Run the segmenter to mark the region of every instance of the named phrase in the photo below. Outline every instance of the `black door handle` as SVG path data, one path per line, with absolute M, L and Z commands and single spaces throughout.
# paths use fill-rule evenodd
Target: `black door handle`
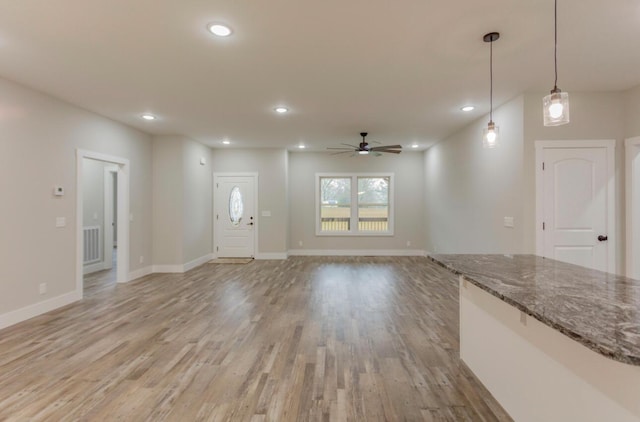
M 599 235 L 597 239 L 601 242 L 606 241 L 608 240 L 608 236 L 604 235 Z

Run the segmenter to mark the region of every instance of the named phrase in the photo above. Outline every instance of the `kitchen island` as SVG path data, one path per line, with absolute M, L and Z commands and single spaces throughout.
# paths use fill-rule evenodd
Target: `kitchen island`
M 429 258 L 460 276 L 460 353 L 463 360 L 516 421 L 640 421 L 640 281 L 531 255 L 433 255 Z

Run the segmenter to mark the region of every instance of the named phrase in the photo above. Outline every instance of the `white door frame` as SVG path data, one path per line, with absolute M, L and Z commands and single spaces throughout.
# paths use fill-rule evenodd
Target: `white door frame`
M 606 148 L 607 161 L 607 167 L 606 172 L 608 181 L 607 186 L 607 231 L 612 240 L 607 242 L 608 266 L 607 271 L 611 273 L 616 273 L 615 247 L 616 243 L 615 234 L 616 234 L 615 217 L 615 140 L 537 140 L 535 143 L 536 176 L 535 174 L 536 194 L 536 225 L 535 229 L 536 237 L 536 254 L 540 256 L 544 256 L 544 233 L 543 228 L 544 206 L 543 197 L 544 175 L 542 170 L 543 156 L 544 149 L 555 148 L 574 148 L 578 149 L 583 148 Z
M 258 208 L 259 180 L 259 173 L 255 172 L 247 173 L 219 173 L 213 172 L 213 187 L 214 191 L 212 197 L 213 204 L 212 205 L 212 219 L 213 241 L 213 255 L 215 259 L 219 256 L 216 250 L 217 240 L 215 212 L 216 208 L 215 200 L 216 196 L 216 188 L 218 181 L 218 177 L 254 177 L 254 211 L 253 215 L 255 216 L 254 223 L 254 258 L 258 256 L 258 244 L 259 221 L 258 214 L 259 206 Z
M 117 195 L 118 209 L 118 222 L 117 235 L 120 242 L 117 252 L 117 282 L 122 283 L 128 281 L 129 265 L 129 215 L 130 211 L 129 198 L 129 185 L 130 165 L 128 159 L 85 150 L 77 149 L 76 154 L 77 173 L 76 184 L 76 292 L 81 299 L 83 295 L 83 171 L 83 159 L 87 158 L 114 164 L 118 167 L 117 175 L 118 191 Z
M 104 169 L 104 202 L 103 217 L 104 225 L 103 248 L 103 256 L 104 260 L 103 265 L 103 269 L 112 269 L 113 238 L 113 227 L 107 223 L 113 221 L 113 196 L 114 186 L 112 173 L 118 173 L 118 166 L 106 166 Z
M 633 174 L 640 175 L 640 161 L 636 158 L 640 157 L 640 137 L 634 137 L 625 140 L 625 152 L 626 158 L 625 162 L 626 174 L 626 178 L 625 182 L 626 188 L 626 275 L 631 278 L 640 279 L 640 263 L 636 263 L 634 268 L 633 254 L 637 255 L 636 251 L 640 250 L 640 186 Z

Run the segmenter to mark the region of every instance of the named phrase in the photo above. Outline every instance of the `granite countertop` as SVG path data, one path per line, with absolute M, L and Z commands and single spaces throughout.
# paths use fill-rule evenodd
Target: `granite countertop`
M 532 255 L 431 255 L 430 259 L 498 298 L 606 357 L 629 364 L 640 366 L 640 281 Z

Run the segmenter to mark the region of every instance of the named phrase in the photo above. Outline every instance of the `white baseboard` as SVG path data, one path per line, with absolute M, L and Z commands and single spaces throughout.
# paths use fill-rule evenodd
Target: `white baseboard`
M 137 270 L 135 270 L 129 273 L 128 276 L 127 280 L 130 281 L 140 278 L 153 273 L 153 267 L 151 266 L 146 266 L 148 267 L 141 268 Z
M 81 299 L 83 297 L 78 292 L 74 291 L 31 305 L 0 315 L 0 329 L 5 328 L 23 321 L 27 320 L 45 313 L 67 305 Z
M 153 265 L 152 268 L 152 272 L 155 273 L 183 273 L 184 271 L 184 265 Z
M 258 260 L 286 260 L 288 257 L 288 253 L 284 252 L 282 253 L 260 253 L 256 254 L 255 259 Z
M 211 253 L 191 261 L 183 265 L 183 271 L 181 272 L 185 272 L 197 267 L 213 259 L 213 253 Z
M 208 254 L 184 264 L 180 265 L 152 265 L 152 273 L 182 273 L 186 272 L 203 264 L 209 261 L 214 258 L 214 254 Z
M 325 250 L 303 249 L 294 249 L 289 251 L 289 256 L 425 256 L 425 250 L 404 249 L 382 250 L 369 249 L 363 250 L 357 250 L 353 249 L 345 250 Z

